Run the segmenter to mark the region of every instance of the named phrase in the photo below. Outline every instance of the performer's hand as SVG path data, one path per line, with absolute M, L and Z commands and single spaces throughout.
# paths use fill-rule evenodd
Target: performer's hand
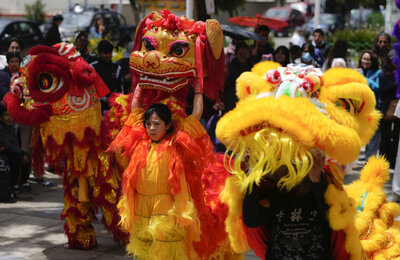
M 135 89 L 132 100 L 131 106 L 132 110 L 133 110 L 140 107 L 141 103 L 141 96 L 142 90 L 138 85 Z
M 226 109 L 225 108 L 225 106 L 223 102 L 219 101 L 218 101 L 213 105 L 213 109 L 217 111 L 222 110 Z
M 325 163 L 325 154 L 321 149 L 315 148 L 310 151 L 313 157 L 314 163 L 308 175 L 311 182 L 316 183 L 320 182 L 321 178 L 321 174 Z

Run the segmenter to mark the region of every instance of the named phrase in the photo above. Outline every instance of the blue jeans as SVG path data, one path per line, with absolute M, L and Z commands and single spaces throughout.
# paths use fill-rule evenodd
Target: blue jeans
M 380 136 L 380 128 L 378 128 L 378 129 L 373 136 L 368 144 L 367 143 L 365 154 L 365 161 L 368 161 L 369 157 L 374 156 L 372 155 L 377 155 L 379 146 Z

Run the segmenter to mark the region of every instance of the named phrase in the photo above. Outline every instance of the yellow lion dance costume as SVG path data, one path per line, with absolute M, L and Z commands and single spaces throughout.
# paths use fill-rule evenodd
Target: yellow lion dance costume
M 290 65 L 285 69 L 275 62 L 264 62 L 256 65 L 251 72 L 245 72 L 237 80 L 237 94 L 239 101 L 235 109 L 226 114 L 219 122 L 216 129 L 217 136 L 231 151 L 231 158 L 224 163 L 233 175 L 227 179 L 221 198 L 229 207 L 229 213 L 225 223 L 233 250 L 238 253 L 244 252 L 249 249 L 249 244 L 260 257 L 264 258 L 267 249 L 258 247 L 257 243 L 242 222 L 242 204 L 247 191 L 260 183 L 264 177 L 273 176 L 280 166 L 286 166 L 289 172 L 279 180 L 278 185 L 282 190 L 291 190 L 302 182 L 313 165 L 313 157 L 309 151 L 314 148 L 319 148 L 326 154 L 325 167 L 327 187 L 323 197 L 328 208 L 327 217 L 332 234 L 341 240 L 344 250 L 341 254 L 332 253 L 332 259 L 397 259 L 400 255 L 400 240 L 399 223 L 393 219 L 398 214 L 399 208 L 397 204 L 387 201 L 382 185 L 388 180 L 388 164 L 384 159 L 373 157 L 361 172 L 361 179 L 347 186 L 343 185 L 346 165 L 356 159 L 362 146 L 366 144 L 376 130 L 381 115 L 375 109 L 375 98 L 364 77 L 355 70 L 339 68 L 329 70 L 324 74 L 316 68 Z M 263 207 L 270 207 L 267 202 Z

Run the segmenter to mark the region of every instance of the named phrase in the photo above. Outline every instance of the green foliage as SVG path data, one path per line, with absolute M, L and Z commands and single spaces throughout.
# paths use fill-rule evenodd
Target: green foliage
M 368 15 L 367 20 L 367 24 L 368 24 L 370 28 L 382 28 L 384 25 L 384 17 L 382 13 L 378 11 L 375 11 Z
M 244 0 L 215 0 L 214 2 L 216 11 L 218 14 L 218 11 L 224 11 L 228 12 L 230 16 L 233 16 L 238 15 L 239 11 L 237 10 L 241 7 L 243 7 L 246 1 Z
M 345 29 L 347 30 L 338 30 L 334 32 L 331 36 L 329 36 L 327 40 L 330 45 L 332 45 L 338 40 L 343 40 L 347 41 L 350 49 L 354 51 L 359 52 L 366 49 L 372 49 L 375 41 L 376 36 L 379 34 L 380 30 L 363 29 L 351 30 Z
M 30 20 L 37 23 L 39 25 L 43 24 L 45 22 L 44 9 L 45 5 L 41 0 L 37 0 L 31 5 L 25 4 L 26 19 Z

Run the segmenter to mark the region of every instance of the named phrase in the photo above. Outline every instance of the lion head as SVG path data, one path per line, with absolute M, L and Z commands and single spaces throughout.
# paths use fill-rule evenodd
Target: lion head
M 239 101 L 235 109 L 223 116 L 217 125 L 216 132 L 217 136 L 232 152 L 231 162 L 226 166 L 241 179 L 241 185 L 244 191 L 252 183 L 258 183 L 264 175 L 273 175 L 279 167 L 284 166 L 288 167 L 288 174 L 280 179 L 279 186 L 289 190 L 299 184 L 308 173 L 313 163 L 313 158 L 309 151 L 313 148 L 318 148 L 324 151 L 328 157 L 328 161 L 340 166 L 352 162 L 357 158 L 362 145 L 366 144 L 377 128 L 380 115 L 375 109 L 375 98 L 364 77 L 356 70 L 342 68 L 332 69 L 323 74 L 320 70 L 310 66 L 306 67 L 293 65 L 284 68 L 273 62 L 264 62 L 255 66 L 252 71 L 243 73 L 237 80 L 237 93 Z M 243 169 L 243 162 L 247 162 L 247 169 Z

